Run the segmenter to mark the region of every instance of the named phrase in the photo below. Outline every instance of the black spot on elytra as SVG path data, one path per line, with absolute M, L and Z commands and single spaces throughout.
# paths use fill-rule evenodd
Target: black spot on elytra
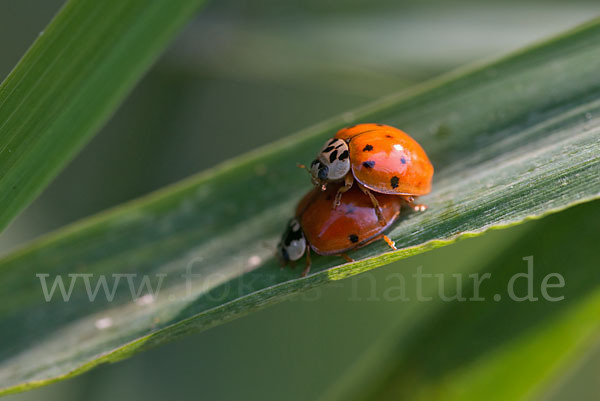
M 371 161 L 366 161 L 362 163 L 363 166 L 367 168 L 373 168 L 375 164 L 375 161 L 369 160 Z
M 323 149 L 322 153 L 326 153 L 331 151 L 335 148 L 333 146 L 329 145 L 329 146 L 324 149 Z
M 354 243 L 358 242 L 359 238 L 356 234 L 350 234 L 349 236 L 349 240 L 353 243 Z
M 327 146 L 331 146 L 337 139 L 336 138 L 332 138 L 332 140 L 331 138 L 327 144 Z
M 393 176 L 390 181 L 391 187 L 395 189 L 396 188 L 398 187 L 399 179 L 397 176 Z
M 336 160 L 338 152 L 339 151 L 335 150 L 330 154 L 329 161 L 332 163 Z
M 392 136 L 388 134 L 387 136 L 386 134 L 386 138 L 393 138 L 393 136 Z
M 406 159 L 403 157 L 401 157 L 401 162 L 402 164 L 406 164 Z
M 373 150 L 373 146 L 369 144 L 368 144 L 363 148 L 363 152 L 365 152 Z
M 340 160 L 342 161 L 348 158 L 349 155 L 348 150 L 346 150 L 340 154 L 339 159 Z

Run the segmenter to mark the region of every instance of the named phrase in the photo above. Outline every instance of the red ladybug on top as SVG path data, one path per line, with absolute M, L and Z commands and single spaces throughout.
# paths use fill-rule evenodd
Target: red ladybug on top
M 368 195 L 380 221 L 384 221 L 377 200 L 370 191 L 386 194 L 401 195 L 417 212 L 427 209 L 424 205 L 413 204 L 414 197 L 424 195 L 430 192 L 434 169 L 422 147 L 406 133 L 391 126 L 380 124 L 359 124 L 339 130 L 332 139 L 328 140 L 309 168 L 313 183 L 325 190 L 329 182 L 344 182 L 337 191 L 334 201 L 334 208 L 339 206 L 343 194 L 352 188 L 355 180 L 362 191 Z

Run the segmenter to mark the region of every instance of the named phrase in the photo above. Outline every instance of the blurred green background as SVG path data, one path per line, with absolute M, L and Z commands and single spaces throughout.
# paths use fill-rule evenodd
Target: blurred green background
M 0 237 L 0 255 L 33 238 L 75 220 L 136 197 L 327 118 L 468 63 L 489 60 L 600 15 L 598 1 L 441 1 L 303 0 L 289 1 L 269 0 L 261 2 L 226 0 L 210 3 L 150 71 L 103 130 L 24 213 Z M 439 303 L 373 301 L 370 290 L 382 295 L 389 283 L 386 278 L 399 271 L 408 278 L 421 265 L 426 272 L 466 272 L 502 256 L 515 268 L 525 263 L 520 259 L 542 248 L 532 240 L 514 256 L 502 253 L 544 224 L 550 228 L 556 216 L 506 230 L 497 231 L 416 257 L 308 293 L 294 299 L 114 365 L 100 367 L 77 378 L 26 393 L 9 396 L 8 400 L 206 399 L 213 400 L 309 400 L 324 396 L 383 334 L 419 324 L 441 307 Z M 4 78 L 63 2 L 56 0 L 0 0 L 0 77 Z M 593 352 L 577 369 L 562 373 L 563 380 L 541 398 L 557 401 L 577 394 L 576 399 L 596 399 L 600 390 L 596 372 L 600 369 L 600 352 Z M 434 284 L 425 291 L 438 292 Z M 567 252 L 578 253 L 576 246 Z

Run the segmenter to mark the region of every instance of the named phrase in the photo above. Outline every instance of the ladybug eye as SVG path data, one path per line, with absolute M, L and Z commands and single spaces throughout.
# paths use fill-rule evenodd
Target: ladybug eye
M 321 166 L 318 170 L 318 178 L 323 181 L 324 181 L 328 178 L 329 168 L 325 165 L 321 165 Z
M 277 247 L 277 251 L 279 258 L 285 262 L 286 262 L 290 261 L 288 252 L 287 251 L 282 242 L 280 242 Z
M 316 159 L 311 163 L 311 167 L 310 171 L 313 178 L 313 183 L 316 185 L 321 185 L 320 181 L 326 181 L 328 177 L 328 173 L 329 169 L 327 166 L 317 159 Z

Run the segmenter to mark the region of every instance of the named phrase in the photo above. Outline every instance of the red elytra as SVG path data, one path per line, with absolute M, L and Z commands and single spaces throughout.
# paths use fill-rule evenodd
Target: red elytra
M 356 180 L 367 188 L 380 193 L 420 196 L 430 192 L 434 169 L 427 155 L 418 142 L 401 130 L 391 126 L 380 124 L 361 124 L 342 129 L 336 133 L 335 138 L 342 139 L 348 143 L 350 161 L 353 175 Z
M 336 209 L 332 209 L 331 204 L 339 186 L 333 185 L 325 191 L 314 189 L 302 199 L 297 208 L 297 216 L 307 241 L 315 252 L 321 255 L 337 255 L 361 246 L 369 242 L 387 229 L 399 215 L 403 200 L 395 196 L 381 194 L 377 196 L 381 211 L 387 223 L 385 226 L 380 225 L 376 214 L 373 208 L 369 197 L 358 188 L 354 188 L 345 193 L 342 201 Z
M 318 156 L 311 164 L 310 169 L 313 183 L 323 189 L 330 183 L 343 182 L 334 199 L 334 208 L 339 205 L 343 194 L 353 186 L 355 178 L 362 190 L 369 196 L 381 222 L 385 220 L 378 210 L 377 200 L 369 193 L 372 191 L 384 194 L 404 195 L 415 210 L 425 210 L 425 205 L 412 205 L 412 197 L 424 195 L 430 192 L 434 168 L 422 147 L 406 133 L 396 128 L 381 124 L 360 124 L 339 130 L 334 137 L 325 143 Z
M 299 203 L 296 210 L 296 219 L 292 220 L 278 247 L 281 259 L 286 263 L 300 259 L 305 253 L 306 259 L 306 266 L 302 275 L 307 275 L 310 268 L 310 249 L 321 255 L 338 255 L 349 261 L 353 261 L 344 253 L 351 250 L 368 244 L 382 238 L 392 249 L 396 249 L 393 242 L 383 234 L 400 214 L 402 203 L 406 201 L 404 197 L 384 194 L 376 194 L 380 209 L 386 223 L 382 225 L 368 195 L 355 186 L 346 192 L 338 208 L 332 208 L 331 203 L 340 187 L 340 184 L 329 186 L 324 192 L 316 188 L 309 192 Z M 297 229 L 291 228 L 299 222 L 300 234 Z

